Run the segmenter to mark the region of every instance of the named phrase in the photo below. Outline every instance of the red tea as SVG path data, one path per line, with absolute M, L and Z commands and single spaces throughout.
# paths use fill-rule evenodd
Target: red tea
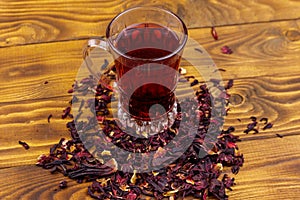
M 177 73 L 181 56 L 181 52 L 176 52 L 180 45 L 180 41 L 175 32 L 174 32 L 168 28 L 152 23 L 144 23 L 130 26 L 123 30 L 116 39 L 115 47 L 119 50 L 120 55 L 115 59 L 118 81 L 118 85 L 121 92 L 121 104 L 133 117 L 145 120 L 150 120 L 151 115 L 157 116 L 162 114 L 163 109 L 164 113 L 170 110 L 174 104 L 175 98 L 173 92 L 175 89 L 177 82 Z M 162 109 L 152 109 L 151 113 L 149 113 L 149 109 L 156 104 L 160 104 Z

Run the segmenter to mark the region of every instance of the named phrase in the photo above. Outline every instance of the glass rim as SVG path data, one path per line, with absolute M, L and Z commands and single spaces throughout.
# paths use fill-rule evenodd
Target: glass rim
M 134 7 L 126 10 L 120 13 L 113 18 L 108 25 L 106 31 L 106 37 L 109 44 L 109 47 L 113 49 L 113 51 L 125 58 L 132 60 L 139 61 L 161 61 L 169 58 L 179 53 L 184 47 L 187 41 L 188 37 L 188 33 L 186 25 L 180 17 L 171 11 L 162 8 L 150 6 L 137 6 L 139 7 Z M 110 38 L 110 34 L 111 26 L 117 19 L 126 13 L 128 13 L 134 10 L 139 10 L 141 9 L 154 10 L 158 10 L 166 13 L 172 16 L 177 19 L 180 23 L 182 27 L 184 36 L 183 35 L 183 40 L 182 42 L 174 51 L 167 55 L 162 57 L 147 59 L 149 58 L 141 58 L 127 55 L 114 46 Z

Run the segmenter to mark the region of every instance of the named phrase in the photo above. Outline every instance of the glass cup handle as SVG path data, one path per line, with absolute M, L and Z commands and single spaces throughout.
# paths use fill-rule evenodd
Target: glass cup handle
M 83 58 L 86 65 L 90 73 L 94 76 L 99 80 L 100 78 L 100 74 L 94 71 L 91 66 L 92 66 L 93 63 L 89 55 L 90 55 L 90 52 L 95 48 L 99 48 L 104 50 L 108 52 L 109 52 L 108 45 L 105 39 L 101 38 L 99 39 L 89 39 L 87 44 L 83 51 Z

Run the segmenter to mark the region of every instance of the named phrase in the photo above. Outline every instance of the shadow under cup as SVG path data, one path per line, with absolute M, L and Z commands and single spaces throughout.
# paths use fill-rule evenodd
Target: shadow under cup
M 187 31 L 186 27 L 180 18 L 171 12 L 159 8 L 139 7 L 125 11 L 114 18 L 108 26 L 106 34 L 109 50 L 112 54 L 114 58 L 117 75 L 117 80 L 119 92 L 119 101 L 121 112 L 127 113 L 131 118 L 147 122 L 157 119 L 171 111 L 174 107 L 175 101 L 174 91 L 178 81 L 178 70 L 183 49 L 187 40 Z

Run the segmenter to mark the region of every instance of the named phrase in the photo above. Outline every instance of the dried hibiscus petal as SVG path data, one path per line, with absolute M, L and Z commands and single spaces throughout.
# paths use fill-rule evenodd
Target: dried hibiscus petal
M 218 35 L 215 28 L 216 27 L 212 27 L 211 29 L 211 33 L 212 37 L 216 40 L 218 40 Z
M 251 116 L 250 119 L 254 122 L 258 119 L 254 116 Z
M 268 118 L 264 118 L 266 117 L 262 118 L 261 117 L 260 122 L 264 122 L 262 123 L 266 124 L 268 123 Z
M 74 89 L 72 88 L 68 90 L 68 93 L 73 93 L 74 91 Z
M 235 185 L 234 180 L 236 179 L 232 178 L 231 178 L 226 174 L 225 173 L 222 179 L 222 181 L 225 187 L 226 188 L 232 191 L 232 188 L 231 187 Z
M 197 85 L 199 82 L 196 78 L 190 85 L 193 86 Z
M 48 123 L 50 123 L 50 119 L 52 118 L 52 114 L 50 114 L 47 119 Z
M 60 187 L 62 189 L 67 188 L 67 181 L 63 180 L 64 181 L 60 181 L 59 185 L 59 189 Z
M 224 46 L 221 48 L 221 52 L 224 54 L 232 54 L 233 52 L 228 46 Z
M 258 122 L 254 121 L 253 122 L 248 124 L 247 127 L 247 129 L 243 132 L 247 134 L 251 131 L 255 131 L 253 132 L 258 133 L 258 130 L 256 129 L 255 128 L 257 124 L 257 123 Z M 253 120 L 255 118 L 251 119 Z M 256 120 L 256 117 L 255 119 Z
M 273 127 L 273 124 L 271 123 L 267 123 L 263 128 L 263 130 L 269 129 Z
M 225 88 L 227 90 L 233 87 L 233 83 L 234 83 L 233 79 L 230 79 L 227 84 Z
M 27 143 L 23 141 L 19 141 L 18 143 L 24 147 L 24 149 L 28 150 L 30 147 Z
M 67 107 L 63 112 L 64 112 L 62 116 L 62 119 L 65 119 L 68 115 L 69 117 L 69 115 L 71 111 L 71 107 Z

